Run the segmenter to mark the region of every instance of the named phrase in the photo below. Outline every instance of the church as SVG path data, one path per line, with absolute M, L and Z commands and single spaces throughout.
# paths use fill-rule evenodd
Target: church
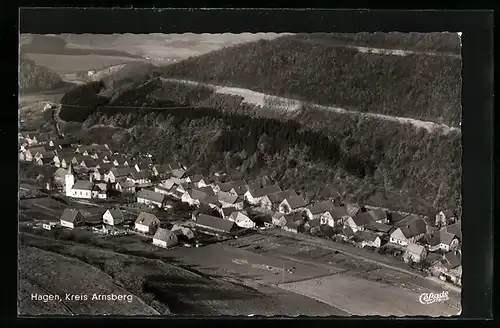
M 91 199 L 95 198 L 106 199 L 107 197 L 107 192 L 105 187 L 97 185 L 90 181 L 80 180 L 76 180 L 76 175 L 71 164 L 68 167 L 67 172 L 65 176 L 65 195 L 72 198 Z

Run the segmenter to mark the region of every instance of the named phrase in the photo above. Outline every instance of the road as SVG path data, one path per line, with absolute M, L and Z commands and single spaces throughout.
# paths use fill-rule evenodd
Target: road
M 285 107 L 290 111 L 297 111 L 303 102 L 295 99 L 280 97 L 273 95 L 267 94 L 244 88 L 230 87 L 212 84 L 189 80 L 172 78 L 162 78 L 163 81 L 181 83 L 193 85 L 201 85 L 213 89 L 216 93 L 240 96 L 244 98 L 244 102 L 252 104 L 256 106 L 264 106 L 269 98 L 275 101 L 272 102 L 281 104 L 281 107 Z M 333 111 L 338 113 L 356 115 L 373 118 L 398 122 L 402 124 L 410 124 L 418 128 L 423 128 L 430 132 L 439 131 L 443 134 L 447 134 L 452 131 L 461 132 L 461 128 L 452 127 L 442 124 L 410 118 L 393 116 L 373 113 L 348 110 L 342 108 L 330 106 L 326 106 L 315 104 L 309 104 L 310 106 L 324 110 Z

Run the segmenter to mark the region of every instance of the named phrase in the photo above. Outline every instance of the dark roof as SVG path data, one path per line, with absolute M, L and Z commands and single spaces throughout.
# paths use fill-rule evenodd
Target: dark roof
M 141 189 L 137 194 L 137 198 L 140 198 L 156 202 L 161 203 L 164 201 L 164 195 L 150 190 L 145 189 Z
M 160 220 L 153 214 L 145 212 L 141 212 L 137 218 L 135 222 L 136 224 L 140 224 L 148 226 L 152 226 L 152 225 L 160 223 Z
M 191 189 L 189 189 L 188 192 L 189 196 L 193 199 L 200 200 L 204 198 L 211 196 L 202 191 L 198 189 L 194 188 Z
M 427 232 L 427 226 L 425 222 L 421 217 L 415 216 L 406 226 L 402 227 L 402 232 L 404 233 L 405 237 L 410 238 Z
M 136 164 L 132 166 L 138 166 L 139 170 L 144 171 L 144 170 L 148 170 L 149 168 L 149 163 L 144 162 L 140 162 L 138 163 L 134 163 Z
M 344 217 L 342 216 L 347 216 L 346 208 L 344 207 L 334 207 L 333 209 L 328 211 L 332 217 L 334 219 L 338 219 Z
M 309 210 L 313 215 L 318 214 L 324 213 L 328 211 L 332 210 L 336 207 L 335 206 L 332 201 L 326 200 L 328 201 L 324 201 L 318 202 L 309 206 Z
M 369 231 L 357 231 L 354 235 L 356 240 L 361 241 L 368 241 L 373 242 L 379 237 L 375 234 Z
M 207 186 L 205 187 L 201 187 L 199 188 L 193 187 L 193 189 L 196 189 L 208 195 L 209 196 L 214 196 L 215 194 L 212 188 Z
M 343 228 L 342 226 L 341 232 L 344 236 L 349 237 L 349 238 L 354 236 L 354 232 L 350 226 L 344 226 Z
M 229 191 L 233 188 L 235 188 L 239 186 L 243 186 L 247 184 L 246 181 L 242 180 L 237 180 L 233 181 L 224 183 L 218 183 L 218 185 L 221 191 Z
M 202 180 L 203 178 L 203 176 L 199 174 L 195 174 L 197 175 L 194 175 L 191 177 L 190 178 L 192 182 L 198 182 Z
M 410 214 L 406 215 L 398 221 L 397 222 L 393 222 L 393 225 L 396 227 L 400 227 L 409 225 L 410 223 L 415 221 L 420 220 L 425 222 L 422 218 L 422 217 L 416 214 Z
M 267 195 L 270 200 L 273 204 L 276 203 L 280 203 L 285 199 L 290 197 L 297 196 L 297 195 L 294 190 L 289 190 L 291 189 L 282 191 Z
M 462 233 L 461 220 L 460 220 L 455 223 L 447 226 L 445 227 L 446 231 L 458 237 L 456 238 L 462 239 Z
M 71 208 L 65 208 L 63 212 L 60 219 L 63 221 L 70 222 L 74 222 L 80 212 L 78 210 Z
M 261 188 L 257 189 L 248 191 L 252 197 L 256 198 L 261 197 L 281 191 L 281 188 L 277 185 L 270 185 L 272 186 L 268 186 Z
M 368 212 L 372 217 L 375 221 L 383 220 L 387 219 L 387 213 L 383 210 L 379 208 L 372 210 L 368 211 Z
M 408 252 L 414 254 L 419 255 L 423 253 L 425 249 L 423 246 L 413 243 L 409 243 L 406 248 L 406 252 Z
M 360 211 L 361 207 L 358 203 L 356 203 L 344 202 L 344 206 L 348 215 L 350 216 L 354 216 Z
M 461 253 L 457 251 L 450 251 L 444 255 L 443 264 L 448 270 L 455 268 L 461 265 Z
M 91 159 L 83 159 L 81 163 L 82 163 L 83 165 L 84 163 L 87 168 L 93 168 L 97 166 L 98 164 L 99 163 L 95 160 Z
M 168 241 L 170 236 L 173 235 L 175 235 L 175 233 L 170 230 L 162 228 L 158 228 L 156 232 L 155 233 L 153 238 L 159 240 L 164 241 Z
M 305 207 L 307 205 L 304 199 L 300 196 L 292 196 L 286 198 L 287 203 L 290 205 L 291 209 L 296 209 L 301 207 Z
M 170 172 L 170 166 L 168 164 L 165 164 L 161 165 L 155 165 L 154 167 L 158 174 L 164 174 Z
M 182 166 L 178 163 L 174 162 L 167 164 L 170 169 L 170 170 L 174 171 L 172 170 L 182 170 Z
M 28 148 L 28 149 L 32 155 L 37 155 L 35 154 L 39 153 L 41 154 L 46 153 L 46 149 L 43 147 L 34 147 L 32 148 Z
M 92 182 L 83 180 L 77 180 L 73 186 L 72 189 L 87 190 L 92 190 L 94 185 L 93 184 Z
M 317 219 L 313 219 L 308 221 L 308 223 L 310 226 L 311 227 L 319 227 L 320 225 L 320 220 L 319 218 Z
M 148 171 L 142 171 L 136 172 L 138 171 L 132 171 L 131 174 L 132 178 L 135 179 L 146 179 L 150 178 L 150 175 Z
M 301 213 L 300 213 L 297 212 L 293 213 L 285 215 L 285 219 L 287 223 L 287 226 L 292 227 L 297 227 L 297 225 L 294 226 L 293 223 L 298 223 L 302 224 L 304 223 L 304 219 Z
M 235 204 L 238 199 L 238 196 L 235 196 L 226 192 L 220 191 L 217 196 L 219 201 L 231 204 Z
M 371 221 L 366 224 L 365 228 L 372 231 L 387 233 L 393 228 L 392 226 L 374 221 Z
M 233 212 L 237 212 L 238 210 L 236 208 L 232 207 L 226 207 L 228 208 L 223 208 L 222 210 L 224 214 L 224 216 L 228 216 L 232 214 Z
M 369 223 L 374 221 L 370 213 L 366 212 L 360 212 L 355 216 L 354 215 L 353 219 L 357 226 L 365 226 Z
M 436 246 L 440 244 L 445 244 L 449 246 L 454 238 L 455 238 L 455 235 L 447 232 L 446 229 L 443 228 L 431 234 L 427 234 L 425 235 L 425 239 L 428 245 L 432 246 Z
M 215 205 L 219 204 L 219 202 L 217 196 L 213 195 L 215 196 L 207 196 L 200 199 L 199 198 L 200 204 L 215 204 Z
M 281 212 L 276 211 L 272 216 L 272 219 L 280 219 L 280 218 L 285 216 L 285 214 Z
M 456 215 L 452 212 L 454 211 L 448 210 L 444 210 L 442 211 L 445 216 L 445 217 L 450 218 L 456 217 Z
M 122 211 L 119 209 L 113 208 L 115 209 L 108 209 L 108 210 L 113 218 L 122 218 L 124 217 Z
M 41 164 L 49 164 L 53 162 L 53 158 L 45 157 L 44 157 L 39 160 L 43 163 Z
M 176 169 L 171 171 L 172 176 L 178 178 L 182 178 L 185 174 L 186 170 L 185 172 L 183 169 Z
M 234 222 L 220 218 L 204 214 L 199 214 L 198 218 L 197 216 L 196 224 L 200 225 L 217 230 L 230 233 L 234 229 L 236 228 L 236 224 Z
M 134 172 L 138 172 L 135 169 L 126 167 L 122 168 L 116 168 L 114 167 L 110 169 L 110 170 L 116 178 L 117 177 L 128 176 Z
M 236 193 L 238 195 L 244 195 L 248 190 L 248 188 L 247 187 L 243 185 L 244 186 L 237 186 L 232 188 Z

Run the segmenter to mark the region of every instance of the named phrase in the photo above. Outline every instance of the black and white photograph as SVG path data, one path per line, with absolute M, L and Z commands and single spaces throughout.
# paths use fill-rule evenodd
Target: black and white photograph
M 384 316 L 416 316 L 447 317 L 461 314 L 462 240 L 462 144 L 462 64 L 460 32 L 268 33 L 91 34 L 19 34 L 19 131 L 18 135 L 19 181 L 18 315 L 23 316 L 55 315 L 172 316 Z

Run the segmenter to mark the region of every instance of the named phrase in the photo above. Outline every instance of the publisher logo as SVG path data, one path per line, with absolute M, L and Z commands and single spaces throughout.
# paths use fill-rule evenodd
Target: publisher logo
M 431 304 L 439 302 L 444 302 L 448 300 L 449 300 L 448 291 L 444 291 L 440 293 L 424 293 L 420 295 L 419 299 L 420 303 L 428 305 Z

